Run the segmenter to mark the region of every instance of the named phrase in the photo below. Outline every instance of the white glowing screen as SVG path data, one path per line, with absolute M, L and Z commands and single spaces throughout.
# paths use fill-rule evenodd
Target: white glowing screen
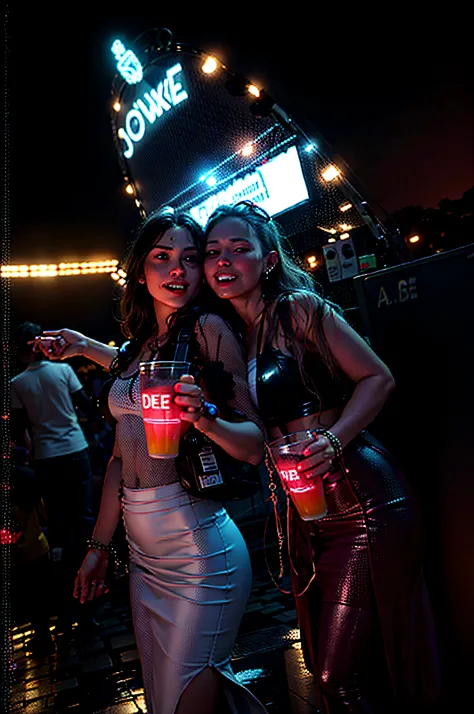
M 212 212 L 220 205 L 229 205 L 241 200 L 252 200 L 272 216 L 282 212 L 308 199 L 309 196 L 298 154 L 297 148 L 294 146 L 278 155 L 242 177 L 235 180 L 227 187 L 217 191 L 190 209 L 191 214 L 201 225 L 205 225 Z

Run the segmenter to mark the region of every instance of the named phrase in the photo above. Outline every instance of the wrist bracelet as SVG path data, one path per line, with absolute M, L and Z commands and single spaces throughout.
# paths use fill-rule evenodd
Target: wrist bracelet
M 110 544 L 106 545 L 95 539 L 91 538 L 86 542 L 88 549 L 96 550 L 108 553 L 109 554 L 115 554 L 115 549 Z
M 336 459 L 341 459 L 343 450 L 342 445 L 338 437 L 328 430 L 322 429 L 317 429 L 313 432 L 316 434 L 325 436 L 329 441 L 334 450 Z
M 114 547 L 112 544 L 106 545 L 95 539 L 92 538 L 86 541 L 89 550 L 97 550 L 103 552 L 105 552 L 112 557 L 115 575 L 116 578 L 119 578 L 128 573 L 128 569 L 127 565 L 120 560 Z

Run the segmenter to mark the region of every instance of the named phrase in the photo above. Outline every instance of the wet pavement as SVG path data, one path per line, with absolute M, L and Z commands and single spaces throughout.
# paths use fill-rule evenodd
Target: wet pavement
M 55 619 L 51 618 L 51 644 L 49 652 L 36 652 L 29 623 L 19 624 L 14 629 L 13 636 L 15 668 L 11 702 L 11 713 L 34 714 L 72 712 L 83 714 L 133 714 L 146 711 L 140 666 L 133 630 L 128 598 L 128 580 L 126 576 L 116 582 L 102 602 L 96 604 L 88 624 L 75 627 L 70 638 L 60 632 Z M 280 592 L 272 582 L 265 566 L 262 544 L 263 523 L 256 523 L 244 533 L 251 554 L 254 576 L 253 589 L 233 653 L 233 668 L 240 680 L 267 706 L 269 714 L 318 714 L 311 676 L 304 666 L 293 598 Z

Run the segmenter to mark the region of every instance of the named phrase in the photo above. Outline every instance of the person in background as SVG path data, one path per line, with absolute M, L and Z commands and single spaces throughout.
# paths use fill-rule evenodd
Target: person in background
M 91 534 L 93 526 L 92 501 L 92 481 L 88 445 L 76 414 L 76 407 L 92 416 L 95 412 L 94 404 L 86 395 L 71 365 L 50 362 L 40 350 L 35 349 L 34 340 L 42 331 L 41 326 L 30 322 L 24 322 L 17 327 L 13 336 L 19 358 L 25 369 L 11 380 L 12 431 L 15 444 L 22 445 L 31 439 L 32 461 L 45 507 L 48 523 L 48 538 L 57 579 L 56 593 L 58 621 L 57 630 L 69 636 L 72 632 L 72 626 L 78 617 L 78 607 L 72 596 L 74 578 L 85 551 L 85 542 Z
M 47 525 L 46 514 L 34 470 L 30 467 L 28 452 L 23 447 L 15 447 L 13 454 L 13 466 L 11 474 L 11 495 L 12 519 L 16 532 L 12 558 L 12 583 L 11 598 L 14 622 L 19 625 L 29 621 L 34 632 L 28 647 L 37 656 L 52 654 L 54 646 L 49 628 L 50 624 L 52 589 L 52 577 L 49 545 L 45 532 Z
M 221 206 L 212 214 L 206 228 L 205 276 L 218 297 L 230 302 L 247 329 L 249 387 L 271 440 L 299 431 L 309 431 L 314 436 L 297 468 L 307 480 L 322 476 L 328 515 L 318 520 L 302 520 L 290 502 L 288 517 L 289 544 L 294 588 L 304 654 L 327 714 L 420 713 L 434 710 L 440 693 L 440 673 L 434 625 L 423 574 L 423 529 L 418 506 L 409 483 L 386 449 L 364 430 L 377 415 L 395 385 L 389 369 L 345 320 L 338 308 L 317 294 L 311 277 L 284 253 L 282 232 L 266 212 L 246 200 L 234 206 Z M 387 686 L 378 697 L 377 686 L 385 678 Z

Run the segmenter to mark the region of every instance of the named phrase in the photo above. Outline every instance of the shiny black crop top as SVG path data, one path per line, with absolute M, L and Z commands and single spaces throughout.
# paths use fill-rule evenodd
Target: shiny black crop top
M 317 395 L 304 384 L 296 358 L 287 354 L 267 343 L 261 348 L 264 320 L 263 315 L 257 349 L 256 367 L 253 375 L 249 375 L 250 387 L 257 400 L 260 414 L 267 428 L 278 427 L 283 431 L 282 426 L 293 420 L 335 407 L 342 407 L 347 400 L 349 389 L 349 381 L 345 379 L 336 380 L 321 357 L 317 353 L 307 352 L 304 361 L 304 367 L 316 389 Z

